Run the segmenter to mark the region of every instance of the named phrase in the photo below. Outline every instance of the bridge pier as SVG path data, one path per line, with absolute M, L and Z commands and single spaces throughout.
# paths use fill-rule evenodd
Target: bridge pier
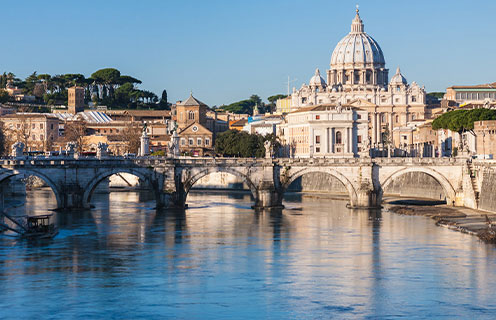
M 255 205 L 252 207 L 261 209 L 266 208 L 283 208 L 282 201 L 282 192 L 276 188 L 272 181 L 261 181 L 256 190 Z

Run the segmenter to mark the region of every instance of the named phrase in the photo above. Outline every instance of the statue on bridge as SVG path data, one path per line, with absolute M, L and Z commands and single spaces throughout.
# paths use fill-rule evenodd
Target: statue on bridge
M 168 144 L 168 157 L 174 158 L 180 156 L 179 141 L 179 137 L 177 133 L 177 129 L 175 128 L 171 136 L 170 140 Z
M 272 157 L 272 145 L 271 141 L 267 140 L 264 142 L 265 152 L 265 158 L 267 159 L 271 159 Z
M 74 157 L 76 151 L 75 151 L 77 147 L 77 143 L 73 141 L 69 141 L 71 142 L 67 142 L 65 149 L 66 156 L 73 157 Z
M 106 143 L 98 142 L 97 148 L 97 152 L 96 154 L 97 158 L 101 158 L 108 155 L 108 144 Z
M 22 142 L 15 142 L 11 147 L 11 155 L 16 158 L 24 156 L 23 155 L 23 151 L 25 147 L 25 144 Z

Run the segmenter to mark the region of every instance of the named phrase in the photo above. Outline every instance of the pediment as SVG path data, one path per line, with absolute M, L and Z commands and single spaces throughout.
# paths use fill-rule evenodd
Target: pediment
M 362 107 L 376 107 L 377 105 L 366 100 L 361 98 L 357 98 L 349 102 L 348 105 L 359 108 Z

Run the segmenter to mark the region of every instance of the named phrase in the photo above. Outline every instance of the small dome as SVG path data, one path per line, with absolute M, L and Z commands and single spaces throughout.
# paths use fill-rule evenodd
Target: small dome
M 345 65 L 353 65 L 357 64 L 361 66 L 370 65 L 381 67 L 385 67 L 385 59 L 382 50 L 377 42 L 370 36 L 364 32 L 364 26 L 357 9 L 357 12 L 351 26 L 351 32 L 347 35 L 338 43 L 333 52 L 331 58 L 331 69 L 339 69 Z
M 395 85 L 402 84 L 407 85 L 407 81 L 405 77 L 401 74 L 400 68 L 398 66 L 396 73 L 391 79 L 390 83 L 391 85 Z
M 310 80 L 309 85 L 312 86 L 322 87 L 326 87 L 326 83 L 324 79 L 321 77 L 319 69 L 317 68 L 314 75 Z

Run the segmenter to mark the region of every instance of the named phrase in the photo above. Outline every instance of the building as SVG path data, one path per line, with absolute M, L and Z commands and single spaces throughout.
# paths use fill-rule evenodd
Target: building
M 269 135 L 267 134 L 272 134 L 277 135 L 277 126 L 283 123 L 283 116 L 271 115 L 269 116 L 258 116 L 250 117 L 244 126 L 242 130 L 251 134 L 258 134 L 264 136 Z
M 488 120 L 484 121 L 478 121 L 474 122 L 474 131 L 476 135 L 476 148 L 475 152 L 478 158 L 487 159 L 494 159 L 496 155 L 496 120 Z
M 214 155 L 214 145 L 215 133 L 218 128 L 217 124 L 218 120 L 214 118 L 207 117 L 207 113 L 208 109 L 207 105 L 195 98 L 190 93 L 190 97 L 184 101 L 179 101 L 172 109 L 173 120 L 177 123 L 179 139 L 179 146 L 181 153 L 197 156 Z M 228 122 L 222 120 L 224 131 L 228 129 Z
M 16 141 L 23 142 L 25 145 L 27 150 L 38 151 L 47 151 L 52 150 L 53 145 L 59 137 L 59 120 L 57 117 L 45 114 L 29 113 L 20 113 L 16 114 L 10 114 L 2 116 L 5 131 L 11 141 Z
M 85 111 L 84 110 L 84 97 L 85 89 L 82 87 L 73 86 L 75 87 L 68 88 L 68 112 L 74 114 Z
M 317 106 L 303 107 L 296 111 L 286 115 L 286 124 L 281 126 L 281 131 L 279 134 L 290 156 L 295 157 L 357 157 L 362 152 L 368 152 L 369 141 L 367 119 L 367 112 L 358 109 L 351 106 L 331 105 L 321 105 Z
M 452 86 L 446 89 L 446 93 L 443 99 L 443 105 L 453 105 L 462 107 L 467 104 L 470 104 L 478 106 L 482 106 L 488 102 L 492 104 L 496 104 L 496 82 L 489 84 L 476 85 L 458 86 Z
M 276 113 L 279 114 L 285 114 L 290 112 L 294 110 L 291 109 L 292 104 L 292 100 L 291 96 L 285 98 L 279 99 L 276 100 Z
M 409 84 L 399 68 L 390 80 L 383 52 L 378 43 L 364 31 L 364 26 L 357 8 L 356 15 L 351 24 L 351 31 L 337 45 L 331 55 L 330 69 L 326 71 L 326 81 L 321 75 L 319 69 L 316 70 L 308 85 L 304 83 L 298 91 L 294 88 L 291 97 L 291 109 L 327 104 L 334 105 L 348 105 L 368 112 L 369 124 L 369 134 L 372 140 L 372 147 L 378 147 L 384 144 L 383 134 L 387 129 L 390 133 L 395 126 L 406 126 L 409 121 L 420 119 L 428 119 L 432 116 L 426 105 L 426 91 L 415 82 Z

